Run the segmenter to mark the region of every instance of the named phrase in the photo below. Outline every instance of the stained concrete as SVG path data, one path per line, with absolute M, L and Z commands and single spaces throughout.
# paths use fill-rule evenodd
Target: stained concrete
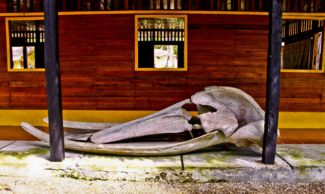
M 0 177 L 36 179 L 72 179 L 82 181 L 118 181 L 141 182 L 191 183 L 224 182 L 276 182 L 280 183 L 313 182 L 325 182 L 325 156 L 324 152 L 325 148 L 325 144 L 313 145 L 278 145 L 278 154 L 275 165 L 265 165 L 261 163 L 261 156 L 248 151 L 238 150 L 232 150 L 222 151 L 213 149 L 206 151 L 182 155 L 163 157 L 137 157 L 98 155 L 74 152 L 66 152 L 66 159 L 62 162 L 51 162 L 48 160 L 49 156 L 49 149 L 38 142 L 6 142 L 6 146 L 0 150 Z
M 183 156 L 184 162 L 185 172 L 191 172 L 193 179 L 200 182 L 223 181 L 246 182 L 244 181 L 261 182 L 291 182 L 291 176 L 292 172 L 290 166 L 280 158 L 276 157 L 274 165 L 265 165 L 261 163 L 261 155 L 256 153 L 251 152 L 242 150 L 233 150 L 231 151 L 219 151 L 215 152 L 213 151 L 200 153 L 188 154 Z
M 296 182 L 318 182 L 325 181 L 325 144 L 288 144 L 286 145 L 279 145 L 277 150 L 277 154 L 285 161 L 286 161 L 291 168 L 292 168 L 294 180 Z

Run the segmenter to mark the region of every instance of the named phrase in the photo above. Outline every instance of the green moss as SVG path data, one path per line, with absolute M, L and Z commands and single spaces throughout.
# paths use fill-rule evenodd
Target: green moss
M 109 179 L 105 178 L 99 177 L 94 177 L 88 176 L 84 174 L 81 174 L 78 170 L 74 169 L 68 169 L 70 170 L 66 170 L 59 173 L 59 177 L 65 178 L 69 178 L 78 180 L 91 181 L 105 181 Z
M 47 149 L 39 148 L 33 148 L 25 151 L 6 151 L 0 152 L 0 166 L 4 166 L 16 168 L 21 168 L 26 167 L 27 163 L 24 159 L 29 156 L 42 155 L 49 153 Z
M 10 151 L 0 152 L 0 158 L 7 157 L 14 157 L 18 159 L 23 159 L 29 156 L 34 155 L 43 155 L 48 153 L 48 150 L 43 148 L 32 148 L 25 151 Z
M 288 150 L 287 153 L 294 159 L 298 160 L 303 158 L 304 157 L 303 153 L 300 152 L 295 150 Z
M 296 168 L 300 175 L 305 176 L 309 175 L 308 174 L 308 169 L 313 167 L 324 166 L 325 164 L 325 160 L 317 160 L 306 157 L 304 153 L 296 150 L 286 150 L 284 154 L 285 154 L 290 157 L 294 160 Z
M 298 170 L 300 175 L 307 176 L 308 175 L 307 171 L 307 167 L 304 165 L 300 165 L 299 163 Z

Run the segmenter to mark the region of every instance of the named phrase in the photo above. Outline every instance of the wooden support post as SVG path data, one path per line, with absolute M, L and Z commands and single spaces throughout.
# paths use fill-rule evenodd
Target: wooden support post
M 250 1 L 251 0 L 245 0 L 245 11 L 250 11 L 251 9 L 250 4 L 251 6 Z
M 129 0 L 125 0 L 124 3 L 124 10 L 128 10 L 129 8 Z M 106 0 L 106 1 L 107 1 L 108 0 Z
M 60 71 L 59 66 L 58 27 L 58 0 L 44 0 L 45 29 L 45 56 L 46 77 L 47 85 L 48 107 L 49 126 L 50 138 L 50 161 L 60 161 L 64 160 L 64 139 L 63 126 L 62 113 L 61 90 Z
M 67 11 L 67 0 L 63 0 L 62 3 L 62 11 Z
M 27 12 L 28 11 L 27 8 L 27 0 L 23 0 L 23 12 Z
M 22 0 L 17 0 L 16 5 L 17 7 L 17 11 L 20 12 L 22 11 L 21 3 L 19 2 Z M 13 10 L 14 12 L 14 9 Z
M 178 10 L 178 0 L 174 0 L 174 10 Z
M 259 0 L 259 9 L 258 7 L 259 11 L 264 11 L 263 8 L 263 0 Z
M 163 10 L 164 10 L 164 0 L 160 0 L 160 9 Z
M 78 11 L 81 11 L 81 0 L 78 0 L 77 2 L 78 6 L 77 4 L 78 8 Z
M 272 0 L 271 3 L 269 17 L 269 32 L 268 53 L 267 76 L 266 106 L 265 117 L 265 125 L 263 147 L 262 162 L 265 164 L 274 164 L 275 159 L 277 138 L 278 120 L 279 109 L 280 89 L 280 72 L 281 54 L 282 32 L 282 0 Z
M 233 0 L 231 3 L 231 10 L 234 11 L 238 11 L 238 6 L 239 0 Z

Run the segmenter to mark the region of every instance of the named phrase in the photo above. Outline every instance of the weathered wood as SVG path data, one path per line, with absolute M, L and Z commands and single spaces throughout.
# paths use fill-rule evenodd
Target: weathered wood
M 232 3 L 231 4 L 231 10 L 238 11 L 236 10 L 249 11 L 265 11 L 269 6 L 270 1 L 266 0 L 232 0 L 229 2 L 229 0 L 207 0 L 203 2 L 207 4 L 203 9 L 211 10 L 215 10 L 214 6 L 218 8 L 217 10 L 227 10 L 227 3 Z M 304 5 L 307 5 L 307 12 L 324 12 L 325 5 L 323 0 L 309 0 L 307 1 L 303 0 L 299 1 L 295 0 L 288 0 L 283 2 L 286 7 L 285 11 L 290 12 L 304 12 Z M 34 1 L 30 0 L 30 9 L 25 10 L 27 0 L 10 0 L 4 1 L 4 0 L 0 2 L 0 9 L 2 6 L 4 11 L 7 3 L 8 3 L 8 12 L 39 11 L 44 11 L 41 9 L 36 8 L 42 6 L 40 0 L 36 0 L 36 2 L 34 5 Z M 112 10 L 119 10 L 121 9 L 126 10 L 130 9 L 135 10 L 137 9 L 148 10 L 148 6 L 142 6 L 146 3 L 150 2 L 149 0 L 145 1 L 139 0 L 132 0 L 134 1 L 125 0 L 124 4 L 117 0 L 111 0 Z M 97 11 L 102 10 L 100 6 L 100 0 L 90 0 L 86 1 L 78 0 L 74 0 L 78 3 L 68 6 L 64 6 L 67 0 L 62 0 L 63 5 L 60 11 L 80 11 L 86 9 L 86 3 L 89 2 L 92 10 Z M 199 9 L 201 0 L 182 0 L 182 4 L 188 6 L 183 6 L 183 9 L 187 10 L 191 9 Z M 170 0 L 153 0 L 153 9 L 157 9 L 157 4 L 162 5 L 167 1 L 166 5 L 172 1 Z M 178 6 L 177 4 L 179 0 L 174 0 L 175 10 Z M 104 0 L 104 5 L 107 5 L 108 0 Z M 244 2 L 244 6 L 241 8 L 241 2 Z M 13 2 L 17 6 L 14 10 Z M 171 10 L 171 6 L 169 6 L 168 9 Z M 108 10 L 105 7 L 104 10 Z
M 276 151 L 277 135 L 278 121 L 280 93 L 280 72 L 281 54 L 282 32 L 282 9 L 281 0 L 272 0 L 271 5 L 269 17 L 269 46 L 268 55 L 267 78 L 267 87 L 265 123 L 264 137 L 263 146 L 263 153 L 262 162 L 266 164 L 274 164 Z
M 89 152 L 94 153 L 110 154 L 121 155 L 144 156 L 154 156 L 173 155 L 186 153 L 206 148 L 227 142 L 224 134 L 218 131 L 213 132 L 187 141 L 176 143 L 121 143 L 103 144 L 99 144 L 80 142 L 72 141 L 65 138 L 65 145 L 66 149 L 72 150 Z M 21 125 L 24 130 L 41 140 L 48 144 L 49 140 L 48 134 L 34 127 L 27 123 L 22 123 Z
M 134 34 L 128 33 L 134 30 L 134 16 L 121 14 L 112 15 L 60 16 L 60 67 L 62 83 L 63 109 L 78 110 L 158 110 L 187 97 L 200 90 L 205 86 L 215 83 L 239 88 L 250 94 L 264 108 L 265 101 L 268 25 L 268 16 L 226 15 L 215 15 L 193 14 L 188 15 L 189 34 L 188 45 L 188 62 L 189 72 L 134 72 L 134 59 L 131 55 L 134 51 Z M 0 109 L 47 109 L 46 98 L 46 85 L 44 72 L 22 73 L 0 71 L 1 80 L 0 87 Z M 325 111 L 325 92 L 323 88 L 325 81 L 323 74 L 301 73 L 281 73 L 281 111 L 293 111 L 316 112 Z M 0 28 L 0 68 L 7 69 L 5 28 Z M 4 16 L 0 20 L 0 25 L 5 26 Z M 115 30 L 107 31 L 108 27 Z M 95 30 L 96 36 L 92 35 Z M 96 24 L 100 21 L 100 25 Z
M 50 136 L 50 161 L 60 161 L 64 160 L 64 138 L 62 118 L 61 85 L 60 77 L 59 60 L 59 48 L 58 43 L 59 39 L 58 34 L 58 0 L 44 0 L 45 26 L 45 59 L 46 75 L 47 85 L 48 107 L 49 124 Z

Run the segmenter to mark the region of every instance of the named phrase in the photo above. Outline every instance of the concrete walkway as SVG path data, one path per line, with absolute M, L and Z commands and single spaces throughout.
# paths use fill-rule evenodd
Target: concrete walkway
M 72 152 L 66 152 L 66 159 L 61 163 L 48 162 L 49 152 L 48 147 L 43 147 L 39 142 L 31 141 L 0 141 L 0 177 L 9 177 L 46 178 L 69 178 L 77 180 L 96 181 L 111 181 L 156 182 L 160 181 L 169 182 L 179 182 L 183 183 L 190 182 L 202 183 L 211 182 L 273 182 L 292 183 L 301 182 L 305 183 L 316 182 L 325 182 L 325 144 L 312 145 L 304 144 L 286 144 L 278 145 L 276 161 L 275 165 L 263 165 L 261 162 L 261 156 L 247 151 L 232 150 L 224 151 L 215 149 L 202 152 L 183 155 L 163 157 L 128 157 L 118 156 L 96 155 Z

